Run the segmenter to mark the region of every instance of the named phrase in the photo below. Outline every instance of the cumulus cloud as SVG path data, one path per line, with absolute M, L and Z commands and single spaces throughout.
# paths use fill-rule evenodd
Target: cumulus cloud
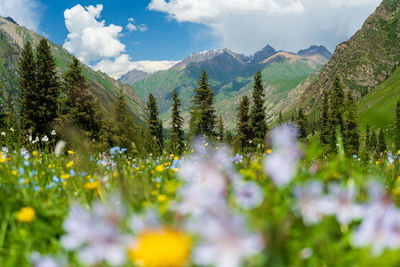
M 78 59 L 87 64 L 94 61 L 106 58 L 110 58 L 118 56 L 125 50 L 125 45 L 120 42 L 118 38 L 122 30 L 122 27 L 111 24 L 108 26 L 105 25 L 105 21 L 98 21 L 104 6 L 101 5 L 84 7 L 77 5 L 72 8 L 65 10 L 64 14 L 66 26 L 69 32 L 67 39 L 64 44 L 64 48 L 76 56 Z
M 133 18 L 129 18 L 128 21 L 128 23 L 126 27 L 128 30 L 132 32 L 133 31 L 137 31 L 144 32 L 148 30 L 148 28 L 145 24 L 135 25 L 135 19 Z
M 323 44 L 332 50 L 338 43 L 347 39 L 360 27 L 369 14 L 373 12 L 381 0 L 200 0 L 152 0 L 147 8 L 151 10 L 163 12 L 167 14 L 169 18 L 181 22 L 190 22 L 203 24 L 209 26 L 220 42 L 220 47 L 226 47 L 238 52 L 249 54 L 254 52 L 267 44 L 271 44 L 278 49 L 295 51 L 313 44 Z
M 10 17 L 14 19 L 17 23 L 26 27 L 33 30 L 37 30 L 39 25 L 40 13 L 38 9 L 38 5 L 37 1 L 33 0 L 0 0 L 0 15 L 4 17 Z
M 164 70 L 168 69 L 179 62 L 177 61 L 131 61 L 130 57 L 126 54 L 122 54 L 122 55 L 112 60 L 110 59 L 105 59 L 97 63 L 93 68 L 93 69 L 102 71 L 106 73 L 112 77 L 116 79 L 120 78 L 121 76 L 134 69 L 143 71 L 149 73 L 156 72 L 154 71 Z

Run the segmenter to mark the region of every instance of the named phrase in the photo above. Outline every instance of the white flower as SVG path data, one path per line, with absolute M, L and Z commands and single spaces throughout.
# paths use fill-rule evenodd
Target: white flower
M 267 156 L 265 160 L 264 167 L 267 174 L 270 175 L 275 184 L 279 186 L 286 186 L 293 178 L 296 173 L 297 167 L 297 162 L 301 155 L 298 145 L 296 141 L 297 135 L 297 130 L 294 126 L 287 125 L 276 127 L 271 133 L 271 140 L 273 144 L 273 153 Z
M 51 135 L 54 136 L 56 135 L 56 131 L 54 130 L 52 130 Z
M 57 142 L 55 149 L 55 154 L 58 158 L 62 153 L 66 144 L 64 141 L 61 140 Z
M 13 127 L 11 127 L 10 130 L 12 132 L 14 132 L 15 131 Z
M 48 142 L 49 140 L 50 139 L 46 136 L 48 135 L 44 135 L 41 140 L 43 142 Z
M 52 258 L 48 256 L 42 256 L 37 252 L 36 252 L 32 254 L 31 258 L 33 263 L 33 267 L 59 267 L 64 266 L 64 265 L 56 261 Z
M 122 211 L 118 199 L 114 199 L 114 201 L 110 201 L 111 205 L 105 205 L 100 202 L 96 202 L 93 206 L 92 212 L 89 212 L 78 204 L 72 204 L 68 217 L 64 222 L 64 229 L 66 233 L 61 239 L 61 243 L 64 248 L 68 250 L 74 250 L 78 249 L 78 256 L 80 261 L 89 265 L 93 265 L 100 263 L 104 260 L 110 264 L 119 266 L 125 263 L 126 259 L 126 245 L 130 242 L 130 237 L 122 235 L 117 228 L 122 215 Z
M 1 131 L 1 135 L 4 136 L 7 134 L 3 131 L 2 133 Z
M 264 198 L 264 195 L 262 190 L 256 183 L 252 182 L 240 182 L 234 184 L 234 194 L 236 202 L 241 208 L 248 209 L 252 209 L 258 207 L 262 202 Z

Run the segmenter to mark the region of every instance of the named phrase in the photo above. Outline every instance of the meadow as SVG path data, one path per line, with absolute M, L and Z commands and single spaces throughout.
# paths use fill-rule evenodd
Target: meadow
M 200 138 L 191 144 L 182 155 L 167 154 L 144 159 L 132 158 L 124 148 L 114 147 L 107 153 L 68 150 L 68 145 L 61 141 L 56 143 L 56 135 L 40 140 L 31 140 L 30 147 L 13 150 L 3 147 L 0 158 L 0 266 L 28 266 L 43 267 L 66 266 L 139 266 L 156 267 L 211 266 L 221 267 L 258 266 L 384 266 L 398 266 L 400 262 L 400 210 L 397 205 L 400 193 L 399 160 L 398 153 L 389 151 L 380 159 L 367 159 L 354 155 L 350 158 L 346 157 L 338 137 L 338 155 L 326 157 L 318 143 L 298 143 L 296 129 L 288 125 L 275 128 L 271 134 L 272 147 L 263 153 L 236 154 L 226 145 L 208 143 Z M 0 134 L 5 144 L 11 131 Z

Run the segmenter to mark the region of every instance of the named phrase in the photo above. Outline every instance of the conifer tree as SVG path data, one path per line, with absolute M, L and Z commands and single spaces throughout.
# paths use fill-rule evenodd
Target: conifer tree
M 190 115 L 191 115 L 190 122 L 190 137 L 194 137 L 197 135 L 203 135 L 209 138 L 213 138 L 216 134 L 214 130 L 216 123 L 216 113 L 213 105 L 214 103 L 214 93 L 209 85 L 208 76 L 205 70 L 202 70 L 202 73 L 197 83 L 198 87 L 194 91 L 194 96 L 192 100 L 192 105 Z
M 163 135 L 163 131 L 162 122 L 159 118 L 158 106 L 157 105 L 155 97 L 151 94 L 150 94 L 148 99 L 147 106 L 146 108 L 148 113 L 147 118 L 147 120 L 149 132 L 155 143 L 158 151 L 158 152 L 162 153 L 164 144 Z
M 334 80 L 332 85 L 331 96 L 329 106 L 330 107 L 329 111 L 329 121 L 328 123 L 330 131 L 329 138 L 329 144 L 332 151 L 336 151 L 336 130 L 343 132 L 343 122 L 344 104 L 345 100 L 344 95 L 343 86 L 338 76 L 336 76 Z
M 64 95 L 65 95 L 61 103 L 60 114 L 59 118 L 57 119 L 57 123 L 62 129 L 64 125 L 76 127 L 81 130 L 85 137 L 91 140 L 99 141 L 101 129 L 103 122 L 103 117 L 101 109 L 97 100 L 93 97 L 89 91 L 89 85 L 87 79 L 83 76 L 80 62 L 74 57 L 63 77 L 63 81 L 62 86 Z
M 278 125 L 282 125 L 283 123 L 282 111 L 280 110 L 278 118 L 278 122 L 277 123 Z
M 181 115 L 181 110 L 180 110 L 182 105 L 181 101 L 178 97 L 177 89 L 176 91 L 175 89 L 172 100 L 173 103 L 172 108 L 172 112 L 171 131 L 170 144 L 173 151 L 175 153 L 181 154 L 183 152 L 184 148 L 184 132 L 182 128 L 183 124 L 183 119 Z
M 36 90 L 34 99 L 35 103 L 32 107 L 33 111 L 37 113 L 33 117 L 35 127 L 34 132 L 37 136 L 47 135 L 51 132 L 54 119 L 57 117 L 58 99 L 60 90 L 59 83 L 56 71 L 56 63 L 54 58 L 51 53 L 50 46 L 45 38 L 42 38 L 37 48 L 37 58 L 36 62 L 37 66 L 36 79 Z
M 365 138 L 365 147 L 367 151 L 371 151 L 372 150 L 371 143 L 371 133 L 369 125 L 367 123 L 366 127 Z
M 28 40 L 25 44 L 21 54 L 21 58 L 19 62 L 18 74 L 20 78 L 19 83 L 19 102 L 20 110 L 19 125 L 21 129 L 23 135 L 30 133 L 28 132 L 34 133 L 38 127 L 39 117 L 38 110 L 38 106 L 41 105 L 41 101 L 40 92 L 37 91 L 36 74 L 36 64 L 32 50 L 31 44 Z
M 251 109 L 250 116 L 251 125 L 252 129 L 253 144 L 257 146 L 264 143 L 264 138 L 267 132 L 268 128 L 266 122 L 266 110 L 264 106 L 264 100 L 265 94 L 264 89 L 262 83 L 262 75 L 259 70 L 254 76 L 253 97 L 253 105 Z
M 376 134 L 374 130 L 372 130 L 370 141 L 371 147 L 373 152 L 376 152 L 377 150 L 377 139 Z
M 344 122 L 343 123 L 343 132 L 344 146 L 345 150 L 348 155 L 357 155 L 359 150 L 359 140 L 360 136 L 358 130 L 358 126 L 356 120 L 356 105 L 350 91 L 346 95 L 345 107 L 345 111 L 343 115 Z
M 323 98 L 323 102 L 321 110 L 320 125 L 320 141 L 322 145 L 327 145 L 329 144 L 330 132 L 333 130 L 329 128 L 329 96 L 327 91 L 324 91 Z
M 395 138 L 395 142 L 396 150 L 400 150 L 400 99 L 397 103 L 396 110 L 396 116 L 395 131 L 396 129 Z
M 220 116 L 218 122 L 218 128 L 217 137 L 219 142 L 223 142 L 224 140 L 224 127 L 223 123 L 222 116 Z
M 230 130 L 226 130 L 225 135 L 225 143 L 231 145 L 233 144 L 234 140 L 234 138 L 232 132 Z
M 135 120 L 128 108 L 125 98 L 125 96 L 121 90 L 120 93 L 114 105 L 113 110 L 111 114 L 111 146 L 117 146 L 128 149 L 128 153 L 135 154 L 141 149 L 138 147 L 140 139 L 138 140 L 140 136 Z
M 307 120 L 304 114 L 304 112 L 302 108 L 301 107 L 298 111 L 297 115 L 295 119 L 295 124 L 297 125 L 299 133 L 299 138 L 307 138 Z
M 243 152 L 249 145 L 249 141 L 251 140 L 251 128 L 249 112 L 250 105 L 250 101 L 248 97 L 244 96 L 241 101 L 239 107 L 238 111 L 236 127 L 237 133 L 237 138 L 238 144 L 240 147 Z
M 383 156 L 382 155 L 386 150 L 387 146 L 386 148 L 386 143 L 383 130 L 381 128 L 379 131 L 379 134 L 377 146 L 377 151 L 379 154 L 379 156 Z

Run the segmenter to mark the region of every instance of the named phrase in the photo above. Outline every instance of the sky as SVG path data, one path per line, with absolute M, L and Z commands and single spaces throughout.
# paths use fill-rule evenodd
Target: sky
M 116 78 L 132 69 L 139 69 L 151 72 L 169 67 L 177 61 L 183 59 L 192 53 L 211 49 L 228 48 L 235 52 L 251 55 L 270 43 L 275 49 L 294 52 L 312 45 L 325 45 L 332 53 L 336 45 L 352 36 L 379 4 L 381 0 L 121 0 L 74 1 L 70 0 L 0 0 L 0 15 L 13 17 L 18 23 L 36 31 L 56 43 L 61 45 L 85 63 L 97 70 L 101 70 Z

